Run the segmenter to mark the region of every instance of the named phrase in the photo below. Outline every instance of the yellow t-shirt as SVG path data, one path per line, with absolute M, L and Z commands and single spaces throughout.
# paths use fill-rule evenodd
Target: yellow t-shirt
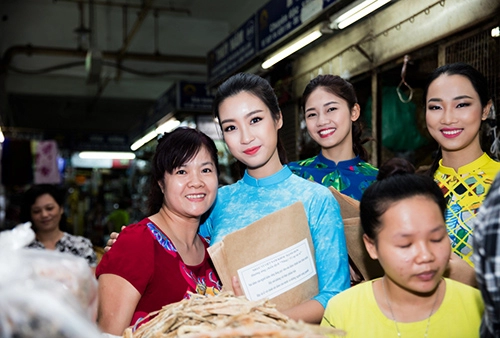
M 472 222 L 490 187 L 496 175 L 500 170 L 500 162 L 494 161 L 485 152 L 480 158 L 466 165 L 459 168 L 457 173 L 453 168 L 442 166 L 442 159 L 439 166 L 434 175 L 434 179 L 442 190 L 447 202 L 447 207 L 445 216 L 448 233 L 451 240 L 452 250 L 470 265 L 473 266 L 471 261 L 472 249 L 472 238 L 473 226 Z
M 357 285 L 333 297 L 328 303 L 321 326 L 333 326 L 347 332 L 346 338 L 360 338 L 373 337 L 377 338 L 398 337 L 398 333 L 394 321 L 386 317 L 379 308 L 373 292 L 372 280 Z M 427 338 L 470 338 L 479 337 L 479 329 L 484 306 L 479 290 L 453 280 L 445 278 L 446 286 L 446 292 L 442 303 L 439 308 L 430 318 Z M 426 319 L 418 322 L 408 323 L 397 322 L 400 333 L 402 338 L 424 338 L 428 320 Z

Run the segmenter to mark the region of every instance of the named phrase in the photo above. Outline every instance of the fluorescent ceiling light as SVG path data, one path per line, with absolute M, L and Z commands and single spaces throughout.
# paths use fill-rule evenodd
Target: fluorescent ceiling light
M 78 153 L 80 158 L 89 159 L 121 159 L 130 160 L 135 159 L 135 154 L 130 152 L 103 152 L 105 151 L 97 152 L 86 151 Z
M 336 29 L 343 29 L 364 17 L 392 0 L 365 0 L 341 15 L 332 20 L 331 28 Z
M 174 118 L 170 119 L 164 123 L 160 124 L 156 129 L 157 134 L 161 134 L 167 132 L 169 132 L 173 130 L 178 127 L 181 123 L 181 122 Z
M 158 134 L 155 129 L 145 135 L 141 138 L 132 144 L 130 148 L 131 148 L 132 151 L 135 151 L 156 137 Z
M 500 26 L 498 26 L 494 28 L 491 31 L 491 37 L 495 38 L 500 37 Z
M 141 138 L 135 142 L 130 147 L 132 151 L 135 151 L 144 145 L 152 140 L 160 134 L 167 132 L 169 132 L 178 127 L 181 123 L 181 122 L 174 118 L 172 118 L 161 124 L 154 130 L 150 132 L 149 132 Z
M 278 62 L 299 50 L 317 39 L 322 36 L 322 32 L 318 29 L 307 35 L 281 51 L 273 55 L 262 63 L 262 68 L 267 69 Z

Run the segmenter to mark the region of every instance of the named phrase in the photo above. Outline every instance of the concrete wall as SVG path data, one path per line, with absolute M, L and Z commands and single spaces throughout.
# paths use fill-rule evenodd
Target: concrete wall
M 330 73 L 342 75 L 348 78 L 368 71 L 373 68 L 392 60 L 484 21 L 493 19 L 500 20 L 500 1 L 496 0 L 400 0 L 372 16 L 341 31 L 336 31 L 328 40 L 298 59 L 295 64 L 295 90 L 298 97 L 309 80 L 320 73 Z M 355 47 L 360 47 L 372 61 L 372 62 Z

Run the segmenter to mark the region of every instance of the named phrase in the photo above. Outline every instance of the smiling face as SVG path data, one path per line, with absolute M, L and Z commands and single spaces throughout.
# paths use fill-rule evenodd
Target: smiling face
M 304 106 L 305 114 L 305 119 L 308 132 L 312 139 L 320 145 L 325 156 L 330 152 L 335 151 L 336 154 L 344 154 L 345 159 L 349 159 L 355 156 L 352 145 L 352 122 L 357 120 L 360 115 L 360 109 L 358 104 L 355 104 L 352 110 L 350 110 L 347 101 L 340 97 L 328 91 L 323 87 L 317 87 L 309 96 Z
M 278 121 L 274 120 L 269 109 L 263 101 L 256 96 L 245 91 L 240 92 L 223 100 L 219 107 L 219 118 L 221 127 L 225 141 L 232 155 L 247 166 L 248 173 L 254 177 L 261 178 L 273 174 L 281 169 L 282 167 L 277 150 L 278 132 L 282 125 L 282 120 L 281 113 Z
M 164 192 L 165 204 L 168 210 L 182 216 L 190 218 L 199 218 L 211 207 L 215 200 L 218 186 L 218 182 L 216 166 L 206 148 L 202 147 L 196 155 L 192 159 L 181 166 L 173 170 L 172 175 L 165 171 L 163 184 L 159 182 L 160 186 Z
M 365 235 L 364 239 L 367 250 L 373 259 L 378 259 L 385 272 L 390 287 L 397 287 L 415 294 L 426 294 L 435 290 L 445 270 L 450 257 L 451 249 L 450 241 L 448 237 L 442 212 L 436 202 L 428 197 L 418 195 L 392 203 L 380 218 L 381 227 L 374 241 Z
M 39 196 L 31 207 L 31 219 L 35 228 L 37 232 L 48 232 L 56 230 L 59 230 L 59 224 L 63 213 L 63 209 L 50 194 L 47 193 Z
M 449 75 L 443 74 L 434 80 L 430 85 L 427 92 L 426 103 L 426 121 L 427 127 L 431 135 L 442 147 L 444 157 L 445 152 L 452 153 L 460 152 L 460 156 L 467 158 L 477 158 L 482 152 L 480 145 L 479 136 L 481 121 L 486 119 L 490 109 L 490 103 L 483 108 L 478 94 L 467 77 L 460 75 Z

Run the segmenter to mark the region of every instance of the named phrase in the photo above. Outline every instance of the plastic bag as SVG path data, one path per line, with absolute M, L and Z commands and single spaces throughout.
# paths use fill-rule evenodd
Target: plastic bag
M 31 227 L 31 222 L 27 222 L 18 225 L 10 231 L 6 231 L 0 232 L 0 251 L 19 249 L 25 247 L 35 239 L 35 234 Z
M 29 249 L 24 247 L 34 239 L 34 233 L 29 222 L 19 225 L 14 229 L 0 233 L 0 337 L 8 338 L 13 337 L 100 337 L 101 333 L 95 323 L 97 308 L 97 282 L 91 269 L 85 259 L 66 253 L 48 250 Z
M 49 288 L 49 283 L 42 285 L 34 283 L 33 287 L 23 284 L 0 289 L 0 336 L 5 338 L 16 337 L 27 337 L 95 338 L 100 337 L 101 333 L 93 322 L 83 315 L 68 303 L 69 298 L 61 297 L 61 292 Z

